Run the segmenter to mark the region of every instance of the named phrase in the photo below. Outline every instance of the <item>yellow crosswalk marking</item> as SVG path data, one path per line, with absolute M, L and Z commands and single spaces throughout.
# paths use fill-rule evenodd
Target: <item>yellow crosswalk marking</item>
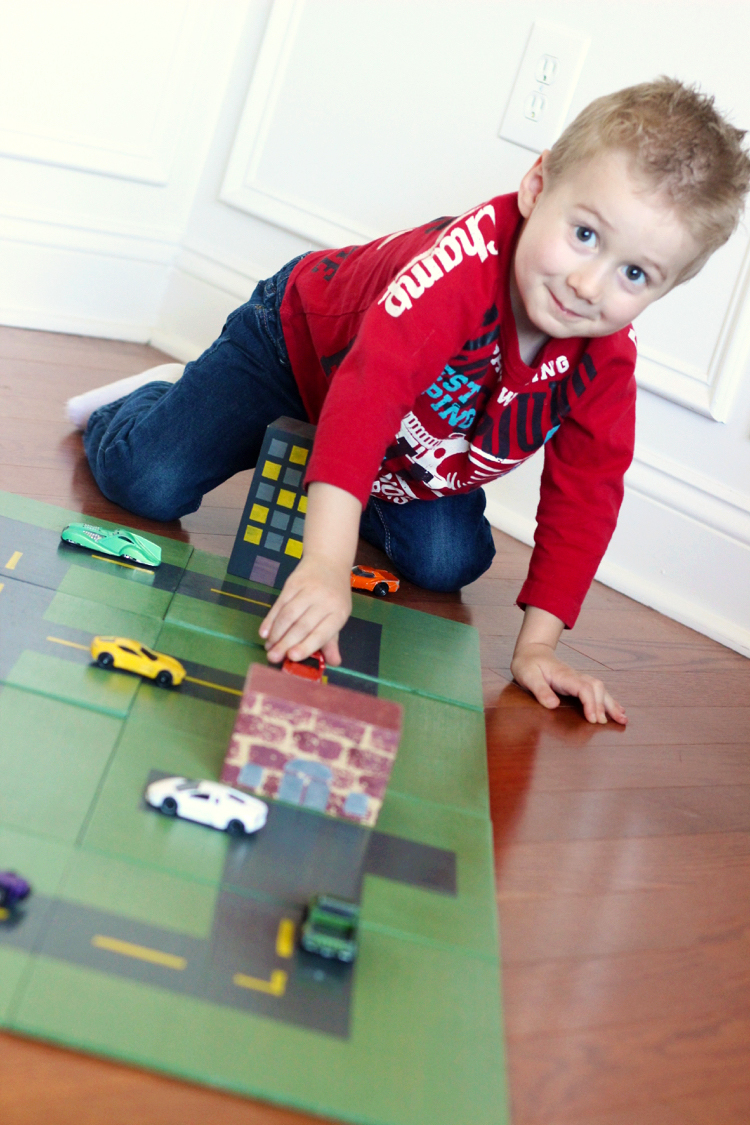
M 162 951 L 119 940 L 105 935 L 95 935 L 91 940 L 91 944 L 95 947 L 115 953 L 156 964 L 176 970 L 184 970 L 187 965 L 187 959 L 183 957 L 166 953 Z
M 90 651 L 89 646 L 63 639 L 51 636 L 47 636 L 46 641 L 57 643 L 86 651 Z
M 254 990 L 279 997 L 285 994 L 287 979 L 287 973 L 282 970 L 274 970 L 269 981 L 239 973 L 234 975 L 233 982 L 236 986 Z
M 5 565 L 5 569 L 11 570 L 15 569 L 22 556 L 22 552 L 16 550 L 11 556 L 7 563 Z
M 241 696 L 243 691 L 196 678 L 188 676 L 185 676 L 185 681 L 193 683 L 240 696 Z
M 243 600 L 255 604 L 263 606 L 267 608 L 271 608 L 271 604 L 248 597 L 235 594 L 222 590 L 211 588 L 210 591 L 225 597 L 234 598 L 238 600 Z
M 286 918 L 282 918 L 279 923 L 276 942 L 276 949 L 277 955 L 286 958 L 290 958 L 294 950 L 294 935 L 295 929 L 294 922 L 290 919 Z
M 146 568 L 119 560 L 120 559 L 111 558 L 92 553 L 91 557 L 95 559 L 137 571 L 141 573 L 154 575 L 154 571 Z

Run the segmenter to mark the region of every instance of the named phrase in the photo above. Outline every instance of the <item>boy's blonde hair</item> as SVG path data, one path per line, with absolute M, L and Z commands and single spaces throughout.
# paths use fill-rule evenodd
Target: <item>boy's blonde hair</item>
M 695 275 L 714 251 L 727 241 L 739 223 L 750 181 L 750 158 L 741 145 L 746 132 L 730 125 L 714 107 L 714 98 L 674 79 L 663 76 L 653 81 L 636 85 L 596 99 L 585 108 L 558 139 L 547 157 L 546 170 L 552 184 L 573 166 L 603 150 L 619 150 L 631 155 L 636 175 L 643 177 L 651 188 L 665 193 L 703 249 L 697 259 L 689 265 L 679 280 Z

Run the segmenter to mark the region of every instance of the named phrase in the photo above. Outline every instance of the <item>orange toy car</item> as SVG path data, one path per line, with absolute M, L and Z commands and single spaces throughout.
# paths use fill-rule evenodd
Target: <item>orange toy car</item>
M 283 662 L 281 671 L 323 683 L 327 682 L 326 671 L 326 663 L 322 652 L 318 650 L 309 657 L 301 661 L 293 661 L 287 656 Z
M 399 580 L 392 574 L 384 570 L 368 568 L 356 564 L 351 570 L 351 588 L 370 591 L 379 596 L 384 596 L 388 593 L 395 593 L 399 588 Z

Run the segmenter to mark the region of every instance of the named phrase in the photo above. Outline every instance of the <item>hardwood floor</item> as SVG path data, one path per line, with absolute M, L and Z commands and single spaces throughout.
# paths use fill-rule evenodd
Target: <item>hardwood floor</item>
M 403 604 L 475 625 L 481 635 L 513 1125 L 748 1125 L 750 1109 L 750 664 L 745 658 L 602 586 L 594 585 L 576 629 L 564 635 L 562 649 L 568 661 L 603 677 L 631 716 L 628 727 L 591 727 L 571 700 L 548 713 L 510 681 L 509 661 L 521 613 L 513 606 L 531 552 L 497 532 L 497 557 L 489 574 L 459 595 L 433 595 L 405 584 L 395 599 Z M 125 515 L 99 495 L 82 455 L 81 442 L 62 417 L 62 404 L 69 395 L 160 362 L 164 357 L 140 345 L 0 328 L 0 488 L 189 541 L 197 546 L 228 556 L 247 489 L 247 473 L 215 490 L 196 514 L 166 527 Z M 221 1119 L 222 1125 L 290 1125 L 317 1120 L 0 1034 L 0 1120 L 5 1125 L 190 1125 Z

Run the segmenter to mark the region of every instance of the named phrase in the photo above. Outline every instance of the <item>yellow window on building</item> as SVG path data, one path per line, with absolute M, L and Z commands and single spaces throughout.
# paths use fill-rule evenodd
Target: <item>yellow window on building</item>
M 303 544 L 300 540 L 289 539 L 285 548 L 285 553 L 296 558 L 302 558 Z
M 263 533 L 263 529 L 259 527 L 255 527 L 249 524 L 246 529 L 243 537 L 246 542 L 253 544 L 259 544 Z
M 262 472 L 262 476 L 275 480 L 277 480 L 279 476 L 281 468 L 280 464 L 267 460 L 264 464 Z
M 293 508 L 296 496 L 294 492 L 285 489 L 281 489 L 277 498 L 277 505 L 288 508 Z
M 289 458 L 290 462 L 301 465 L 305 465 L 308 457 L 308 450 L 302 447 L 293 446 Z
M 252 508 L 249 519 L 257 523 L 265 523 L 268 517 L 269 509 L 262 505 L 255 503 Z
M 300 497 L 298 505 L 298 509 L 301 513 L 305 513 L 307 509 L 307 495 L 305 494 Z

